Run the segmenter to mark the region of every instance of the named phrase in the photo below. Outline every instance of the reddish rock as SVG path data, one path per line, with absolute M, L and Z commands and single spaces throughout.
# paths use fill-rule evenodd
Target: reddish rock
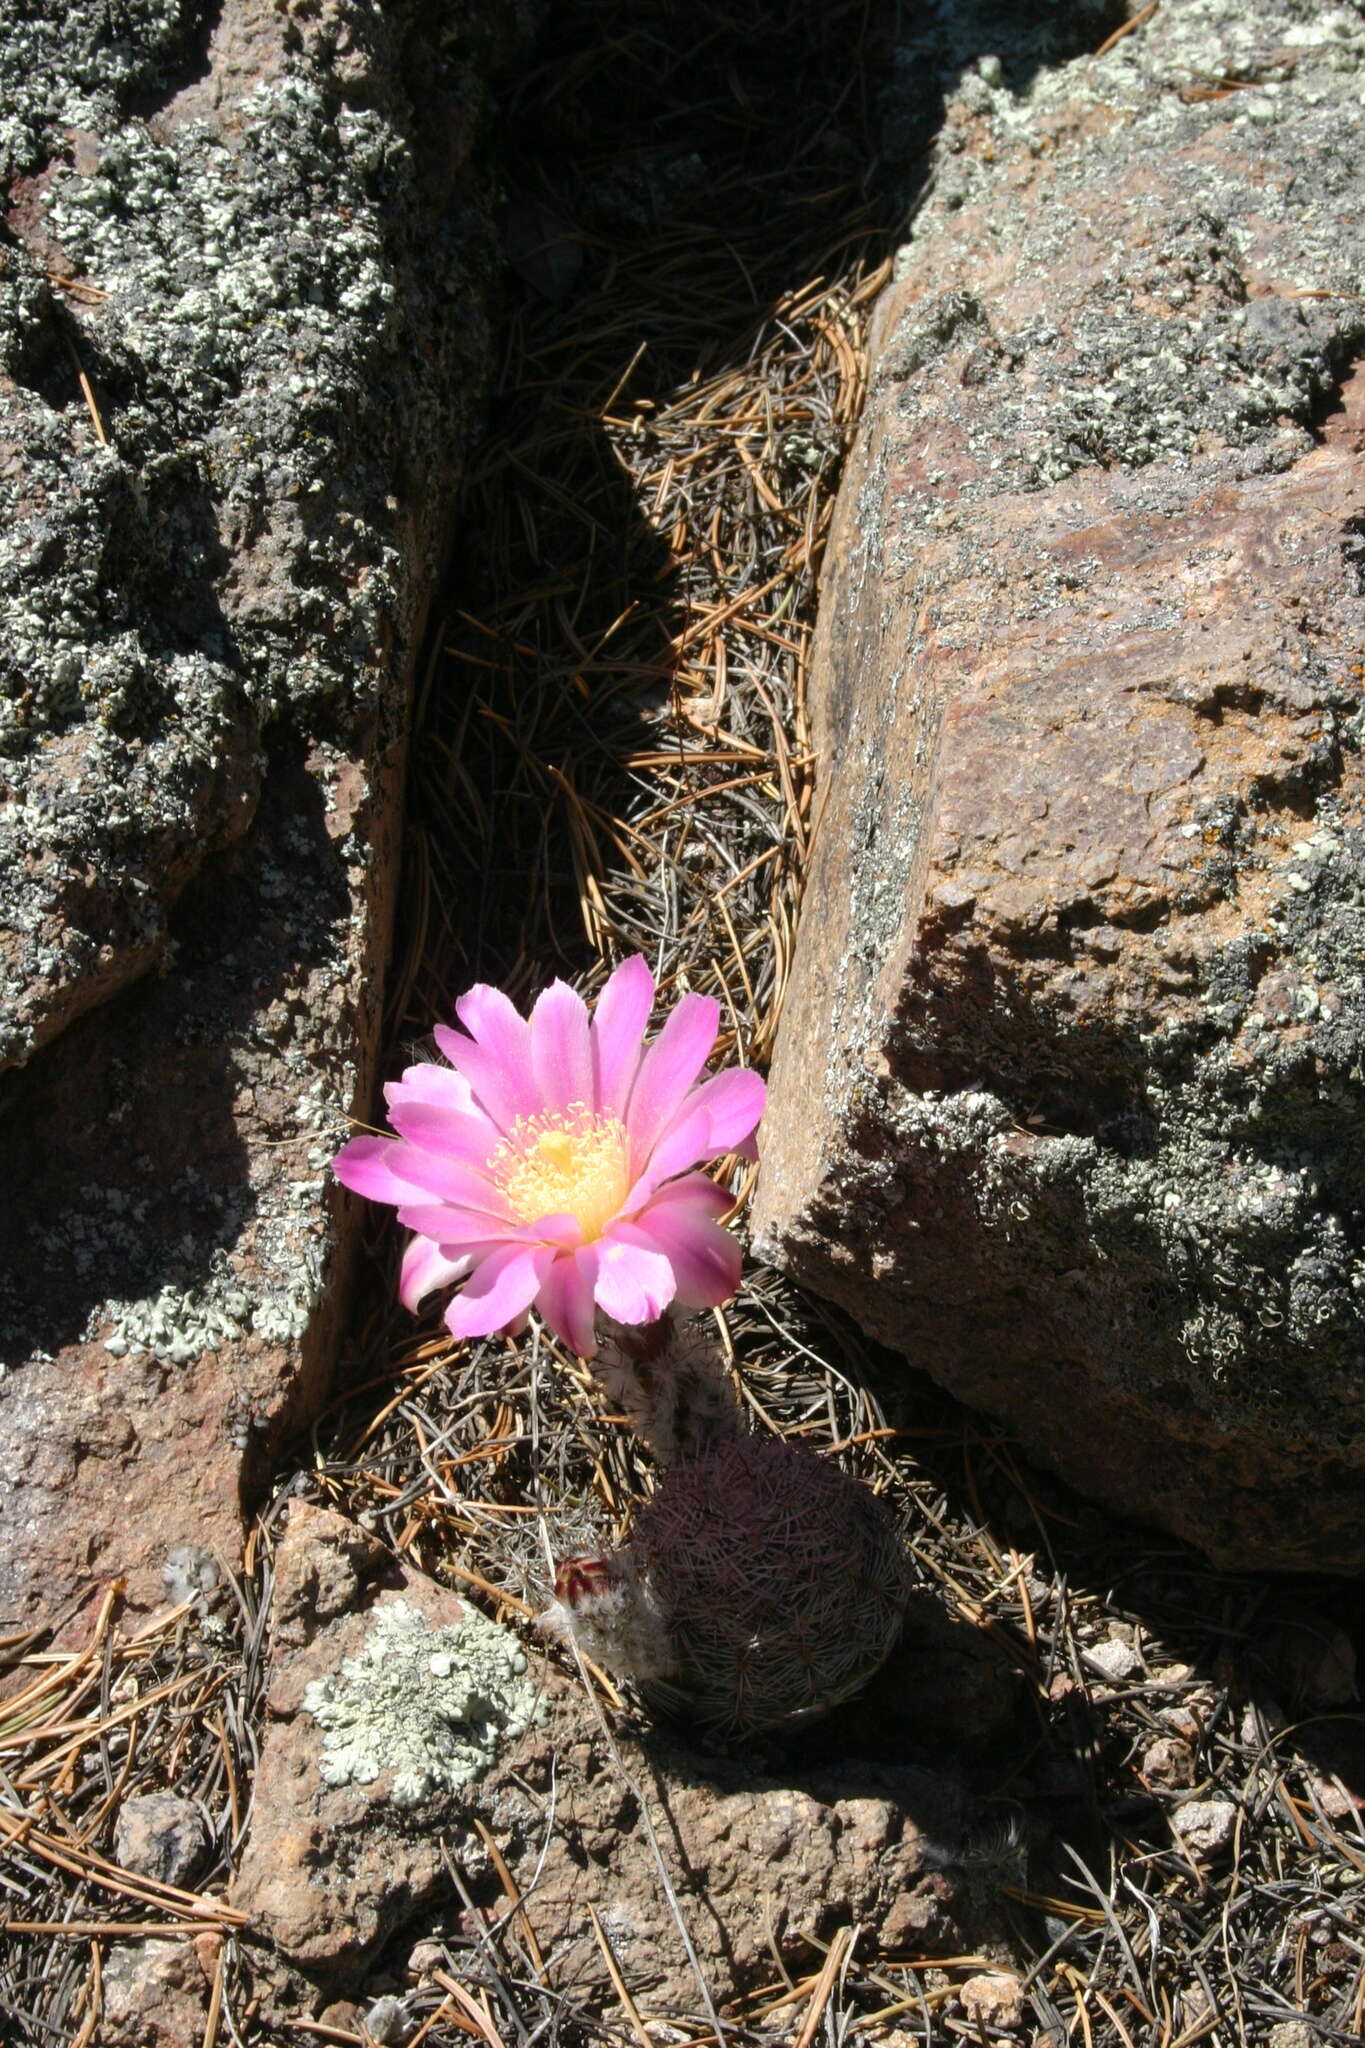
M 204 2037 L 210 1989 L 194 1947 L 188 1941 L 153 1939 L 138 1943 L 113 1945 L 106 1953 L 101 1970 L 102 2018 L 97 2037 L 103 2048 L 198 2048 Z
M 376 16 L 330 0 L 304 10 L 232 0 L 212 14 L 173 3 L 111 42 L 81 17 L 14 26 L 0 172 L 9 241 L 0 275 L 0 1056 L 5 1168 L 0 1206 L 0 1606 L 12 1630 L 78 1630 L 102 1587 L 119 1578 L 134 1609 L 160 1602 L 166 1563 L 183 1548 L 236 1564 L 242 1501 L 259 1487 L 282 1441 L 315 1411 L 330 1376 L 359 1210 L 330 1186 L 327 1164 L 372 1093 L 396 880 L 409 679 L 487 359 L 494 230 L 476 145 L 483 79 L 513 44 L 521 13 L 469 0 L 453 36 L 447 10 L 408 0 Z
M 810 1963 L 812 1938 L 825 1939 L 850 1919 L 924 1946 L 960 1946 L 962 1899 L 949 1869 L 963 1829 L 957 1788 L 922 1772 L 849 1770 L 782 1782 L 740 1762 L 683 1752 L 657 1733 L 646 1748 L 623 1732 L 610 1742 L 577 1685 L 538 1664 L 542 1721 L 500 1750 L 488 1771 L 469 1784 L 401 1806 L 390 1770 L 368 1782 L 328 1783 L 317 1689 L 359 1653 L 377 1617 L 400 1601 L 438 1628 L 457 1624 L 465 1610 L 452 1594 L 397 1563 L 334 1513 L 294 1505 L 276 1559 L 267 1720 L 255 1784 L 251 1828 L 232 1898 L 290 1966 L 328 1990 L 354 1983 L 378 1945 L 405 1923 L 420 1938 L 424 1913 L 451 1909 L 442 1843 L 455 1855 L 479 1910 L 500 1918 L 507 1902 L 480 1825 L 496 1840 L 547 1964 L 551 1986 L 572 1997 L 613 1995 L 592 1926 L 595 1911 L 632 1993 L 661 2015 L 694 2006 L 699 1993 L 639 1810 L 646 1800 L 672 1886 L 709 1984 L 721 1998 L 770 1974 L 773 1945 L 794 1963 Z
M 326 1732 L 304 1701 L 310 1685 L 338 1677 L 346 1660 L 362 1653 L 376 1610 L 408 1596 L 432 1629 L 456 1625 L 465 1611 L 453 1594 L 390 1562 L 383 1550 L 337 1515 L 295 1504 L 277 1555 L 279 1606 L 272 1609 L 271 1672 L 265 1729 L 254 1787 L 252 1823 L 231 1896 L 288 1960 L 326 1981 L 357 1966 L 439 1888 L 445 1875 L 440 1842 L 428 1809 L 401 1809 L 390 1803 L 391 1777 L 383 1773 L 371 1784 L 327 1784 L 322 1774 Z
M 976 2029 L 992 2028 L 1007 2032 L 1017 2030 L 1024 2022 L 1027 2006 L 1027 1994 L 1022 1980 L 1011 1972 L 993 1971 L 972 1976 L 963 1983 L 958 1993 L 958 1999 L 965 2019 Z
M 1189 1789 L 1195 1782 L 1196 1766 L 1194 1753 L 1189 1744 L 1176 1736 L 1160 1736 L 1149 1745 L 1142 1758 L 1141 1773 L 1144 1782 L 1154 1790 L 1163 1791 Z
M 1359 905 L 1365 884 L 1365 614 L 1361 578 L 1365 373 L 1348 371 L 1365 326 L 1351 277 L 1361 218 L 1359 152 L 1344 149 L 1357 71 L 1283 5 L 1243 22 L 1197 0 L 1059 74 L 1024 107 L 982 66 L 950 110 L 936 189 L 876 316 L 870 398 L 837 510 L 809 692 L 824 792 L 774 1073 L 755 1214 L 758 1248 L 970 1402 L 998 1414 L 1035 1454 L 1111 1506 L 1162 1521 L 1224 1564 L 1357 1571 L 1365 1564 L 1365 1201 Z M 1181 98 L 1192 67 L 1277 80 L 1274 93 Z

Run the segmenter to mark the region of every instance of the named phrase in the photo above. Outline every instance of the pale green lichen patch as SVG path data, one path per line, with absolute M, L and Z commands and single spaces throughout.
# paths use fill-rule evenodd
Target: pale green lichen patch
M 303 1705 L 325 1731 L 319 1771 L 327 1786 L 370 1785 L 391 1773 L 386 1797 L 398 1807 L 411 1807 L 470 1783 L 491 1767 L 501 1747 L 535 1724 L 540 1699 L 527 1674 L 527 1657 L 511 1633 L 471 1610 L 455 1626 L 428 1627 L 423 1611 L 397 1599 L 377 1610 L 362 1650 L 344 1661 L 338 1674 L 308 1684 Z

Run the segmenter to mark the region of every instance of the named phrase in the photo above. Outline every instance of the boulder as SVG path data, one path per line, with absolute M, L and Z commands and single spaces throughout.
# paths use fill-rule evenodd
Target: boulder
M 505 1923 L 513 1887 L 518 1923 L 551 1991 L 576 2001 L 613 1998 L 600 1944 L 604 1938 L 632 1995 L 658 2016 L 696 2008 L 701 1994 L 677 1922 L 680 1913 L 711 1992 L 719 2002 L 770 1979 L 774 1956 L 809 1970 L 839 1926 L 855 1921 L 894 1946 L 960 1948 L 971 1891 L 954 1864 L 969 1862 L 975 1820 L 960 1782 L 922 1768 L 855 1766 L 784 1775 L 765 1757 L 696 1755 L 660 1731 L 610 1730 L 576 1683 L 334 1513 L 293 1502 L 275 1558 L 266 1719 L 247 1842 L 230 1896 L 279 1960 L 259 1967 L 256 1988 L 283 2013 L 297 2009 L 300 1984 L 359 1995 L 378 1948 L 404 1927 L 414 1939 L 461 1911 L 466 1936 Z M 976 1910 L 971 1938 L 1000 1938 L 994 1920 Z M 464 1719 L 462 1689 L 476 1718 Z
M 277 1556 L 266 1727 L 254 1786 L 253 1821 L 230 1896 L 288 1960 L 323 1982 L 354 1975 L 387 1936 L 445 1887 L 446 1871 L 437 1816 L 537 1714 L 536 1692 L 515 1637 L 465 1609 L 452 1593 L 389 1559 L 383 1548 L 332 1512 L 293 1504 Z
M 875 318 L 869 403 L 836 510 L 809 693 L 823 789 L 801 927 L 776 1053 L 755 1216 L 758 1249 L 1022 1439 L 1031 1452 L 1114 1509 L 1154 1519 L 1227 1565 L 1359 1571 L 1365 1564 L 1365 984 L 1362 980 L 1365 444 L 1360 153 L 1355 145 L 1365 30 L 1351 10 L 1190 5 L 1160 10 L 1098 54 L 1022 82 L 992 57 L 968 73 L 949 109 L 928 199 Z
M 216 11 L 173 0 L 111 26 L 102 10 L 35 10 L 0 3 L 0 175 L 9 237 L 0 260 L 0 1031 L 0 1242 L 0 1608 L 19 1631 L 61 1625 L 116 1575 L 136 1608 L 163 1598 L 162 1565 L 182 1548 L 235 1562 L 242 1502 L 327 1385 L 355 1215 L 330 1189 L 326 1166 L 372 1087 L 395 890 L 409 677 L 488 358 L 494 231 L 477 147 L 487 71 L 512 49 L 524 12 L 473 0 L 454 11 L 416 0 L 383 10 L 232 0 Z

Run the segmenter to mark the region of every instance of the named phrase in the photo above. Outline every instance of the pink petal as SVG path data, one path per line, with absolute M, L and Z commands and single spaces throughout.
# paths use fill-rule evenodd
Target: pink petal
M 394 1139 L 371 1136 L 359 1136 L 349 1141 L 333 1161 L 333 1173 L 345 1187 L 371 1200 L 399 1204 L 410 1201 L 415 1191 L 414 1183 L 400 1175 L 397 1168 L 411 1156 L 411 1148 Z
M 596 1002 L 591 1029 L 591 1042 L 594 1067 L 594 1106 L 599 1110 L 619 1115 L 627 1102 L 639 1066 L 643 1040 L 654 999 L 654 981 L 644 957 L 636 955 L 624 960 L 609 977 Z
M 497 1058 L 459 1032 L 438 1024 L 433 1032 L 440 1049 L 470 1087 L 477 1108 L 485 1114 L 501 1134 L 509 1132 L 519 1116 L 531 1112 L 529 1081 L 524 1087 L 503 1066 Z
M 530 1027 L 507 996 L 499 988 L 486 984 L 476 984 L 456 1001 L 456 1014 L 468 1033 L 479 1045 L 511 1070 L 529 1069 Z
M 502 1142 L 502 1132 L 470 1101 L 469 1109 L 459 1109 L 449 1102 L 437 1102 L 406 1088 L 403 1083 L 392 1083 L 385 1089 L 391 1124 L 401 1135 L 427 1150 L 439 1150 L 483 1167 Z M 451 1074 L 450 1078 L 458 1082 L 461 1077 Z
M 475 1209 L 505 1221 L 509 1214 L 504 1192 L 482 1172 L 458 1159 L 400 1142 L 390 1163 L 395 1175 L 409 1184 L 403 1201 L 410 1203 L 421 1194 L 434 1196 L 460 1207 Z
M 749 1156 L 752 1150 L 751 1134 L 763 1112 L 766 1090 L 762 1078 L 748 1069 L 725 1070 L 689 1092 L 672 1121 L 655 1142 L 644 1171 L 640 1173 L 622 1207 L 630 1214 L 663 1183 L 692 1166 L 735 1150 Z
M 469 1255 L 454 1259 L 447 1257 L 437 1245 L 422 1236 L 414 1236 L 405 1250 L 400 1275 L 399 1298 L 403 1305 L 415 1313 L 423 1300 L 431 1293 L 464 1278 L 470 1264 Z
M 662 1314 L 676 1294 L 676 1280 L 669 1260 L 649 1242 L 644 1233 L 622 1224 L 598 1241 L 598 1271 L 594 1290 L 596 1300 L 608 1315 L 623 1323 L 632 1324 L 654 1321 Z
M 719 1026 L 719 1006 L 714 999 L 697 994 L 685 995 L 666 1021 L 657 1039 L 644 1054 L 629 1103 L 626 1120 L 631 1140 L 633 1170 L 642 1172 L 659 1135 L 673 1119 L 711 1051 Z
M 571 1212 L 546 1214 L 537 1218 L 527 1227 L 527 1236 L 541 1242 L 547 1242 L 565 1250 L 576 1250 L 583 1245 L 583 1229 L 580 1219 Z
M 546 1323 L 577 1356 L 590 1358 L 597 1349 L 594 1288 L 598 1265 L 597 1246 L 592 1245 L 556 1258 L 545 1276 L 537 1301 L 539 1312 Z
M 454 1256 L 471 1244 L 484 1242 L 526 1244 L 536 1242 L 535 1232 L 484 1211 L 465 1206 L 424 1202 L 417 1190 L 409 1189 L 397 1218 L 404 1226 L 442 1245 Z
M 687 1168 L 713 1156 L 710 1147 L 710 1121 L 704 1108 L 692 1113 L 684 1112 L 651 1151 L 645 1171 L 638 1176 L 622 1205 L 622 1213 L 632 1214 L 664 1183 Z
M 706 1174 L 692 1173 L 661 1186 L 651 1197 L 647 1206 L 648 1218 L 668 1210 L 677 1213 L 695 1213 L 710 1218 L 719 1218 L 733 1206 L 733 1196 Z M 647 1215 L 643 1213 L 631 1219 L 637 1224 L 645 1225 Z
M 558 979 L 537 998 L 530 1020 L 531 1060 L 539 1108 L 563 1110 L 574 1104 L 592 1105 L 593 1080 L 587 1006 L 568 984 Z
M 478 1114 L 469 1086 L 462 1077 L 447 1065 L 433 1061 L 423 1061 L 407 1068 L 399 1080 L 385 1085 L 386 1099 L 392 1100 L 395 1092 L 469 1114 Z
M 666 1257 L 675 1277 L 677 1304 L 687 1308 L 714 1307 L 736 1293 L 741 1277 L 741 1249 L 732 1234 L 718 1225 L 702 1209 L 675 1202 L 651 1207 L 634 1223 L 617 1225 L 613 1229 L 622 1239 L 655 1249 Z
M 480 983 L 457 1001 L 457 1014 L 473 1037 L 438 1025 L 433 1033 L 442 1052 L 469 1085 L 479 1106 L 504 1133 L 520 1116 L 532 1114 L 537 1106 L 530 1059 L 530 1028 L 503 993 Z
M 711 1121 L 711 1156 L 715 1157 L 734 1150 L 751 1138 L 763 1114 L 766 1098 L 766 1084 L 760 1075 L 748 1068 L 728 1069 L 701 1083 L 684 1102 L 684 1114 L 701 1107 L 705 1109 Z
M 445 1312 L 445 1323 L 456 1338 L 480 1337 L 512 1325 L 532 1304 L 556 1254 L 547 1248 L 510 1245 L 494 1250 L 478 1264 Z

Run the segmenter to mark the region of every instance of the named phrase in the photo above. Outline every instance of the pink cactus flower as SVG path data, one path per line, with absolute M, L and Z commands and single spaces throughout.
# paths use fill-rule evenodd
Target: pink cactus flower
M 417 1064 L 385 1090 L 396 1138 L 357 1136 L 338 1154 L 334 1170 L 345 1187 L 392 1206 L 414 1235 L 403 1259 L 399 1297 L 412 1310 L 433 1290 L 464 1282 L 444 1314 L 452 1334 L 463 1339 L 520 1328 L 532 1306 L 576 1354 L 596 1352 L 596 1310 L 629 1325 L 652 1321 L 670 1307 L 714 1306 L 736 1291 L 740 1272 L 740 1248 L 716 1220 L 730 1205 L 726 1192 L 694 1167 L 732 1151 L 751 1156 L 766 1089 L 756 1072 L 736 1068 L 699 1080 L 719 1027 L 719 1005 L 699 993 L 684 995 L 650 1045 L 644 1038 L 654 999 L 653 977 L 638 955 L 620 964 L 603 987 L 592 1017 L 582 999 L 561 980 L 540 994 L 527 1021 L 497 988 L 477 984 L 455 1004 L 464 1032 L 437 1025 L 435 1037 L 450 1066 Z

